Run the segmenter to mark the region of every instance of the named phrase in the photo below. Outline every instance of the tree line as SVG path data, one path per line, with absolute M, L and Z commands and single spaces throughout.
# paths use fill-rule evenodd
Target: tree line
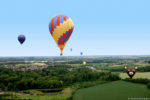
M 119 80 L 120 79 L 118 75 L 117 74 L 113 74 L 109 72 L 96 72 L 91 70 L 87 68 L 81 68 L 70 71 L 69 72 L 68 67 L 60 67 L 54 66 L 56 67 L 51 67 L 41 70 L 37 70 L 19 71 L 14 71 L 10 69 L 2 68 L 0 68 L 0 88 L 4 91 L 17 91 L 31 89 L 58 89 L 66 87 L 76 83 L 84 82 L 89 81 L 94 81 L 100 79 L 100 80 L 111 81 Z

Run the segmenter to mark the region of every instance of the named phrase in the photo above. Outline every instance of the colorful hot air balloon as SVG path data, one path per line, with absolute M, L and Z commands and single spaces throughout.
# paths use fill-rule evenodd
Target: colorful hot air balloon
M 60 49 L 61 50 L 61 54 L 59 55 L 63 55 L 62 53 L 65 46 L 70 37 L 71 36 L 74 29 L 74 25 L 73 22 L 70 17 L 63 15 L 56 15 L 58 16 L 54 16 L 50 22 L 49 25 L 49 30 L 57 45 Z
M 18 38 L 18 42 L 19 40 L 20 44 L 23 44 L 25 42 L 26 38 L 24 35 L 19 35 Z

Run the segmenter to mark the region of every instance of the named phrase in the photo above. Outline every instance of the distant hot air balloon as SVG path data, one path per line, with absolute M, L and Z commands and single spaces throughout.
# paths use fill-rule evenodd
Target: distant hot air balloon
M 72 48 L 70 48 L 71 53 L 72 52 Z
M 86 61 L 83 61 L 83 65 L 86 65 Z
M 80 52 L 81 57 L 83 54 L 83 52 Z
M 24 35 L 19 35 L 18 38 L 18 42 L 19 40 L 20 44 L 23 44 L 25 42 L 26 38 Z
M 71 36 L 74 29 L 74 25 L 73 22 L 70 17 L 63 15 L 56 15 L 58 16 L 54 16 L 50 22 L 49 25 L 49 30 L 57 45 L 60 49 L 61 50 L 61 54 L 59 55 L 63 55 L 63 53 L 62 53 L 65 46 L 70 37 Z

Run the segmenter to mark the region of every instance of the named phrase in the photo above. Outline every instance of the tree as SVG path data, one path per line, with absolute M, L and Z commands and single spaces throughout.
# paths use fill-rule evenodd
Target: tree
M 150 90 L 150 81 L 147 86 Z
M 0 83 L 0 89 L 4 91 L 5 91 L 5 85 L 2 83 Z

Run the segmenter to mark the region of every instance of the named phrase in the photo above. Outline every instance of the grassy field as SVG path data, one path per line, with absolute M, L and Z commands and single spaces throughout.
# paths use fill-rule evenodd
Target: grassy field
M 9 96 L 5 96 L 5 98 L 3 98 L 4 96 L 5 95 L 0 95 L 0 100 L 1 100 L 1 98 L 5 99 L 3 100 L 9 100 L 7 99 L 14 100 L 66 100 L 72 96 L 72 89 L 71 88 L 67 88 L 65 89 L 61 92 L 57 93 L 43 93 L 36 90 L 28 90 L 29 92 L 33 94 L 34 95 L 28 94 L 18 93 L 12 92 L 8 92 L 4 94 L 7 95 L 11 95 Z
M 97 70 L 104 70 L 117 69 L 124 69 L 125 64 L 98 64 L 100 65 L 96 64 L 93 63 L 93 66 L 96 66 Z M 133 67 L 138 66 L 140 68 L 141 67 L 145 67 L 150 66 L 150 64 L 148 63 L 134 63 L 132 64 L 127 64 L 127 67 Z
M 47 64 L 43 63 L 32 63 L 28 64 L 29 63 L 25 64 L 16 64 L 16 66 L 45 66 Z
M 150 66 L 150 64 L 148 63 L 133 63 L 131 64 L 127 64 L 127 67 L 136 67 L 134 66 L 143 67 Z M 122 65 L 118 64 L 120 65 L 115 64 L 108 67 L 123 67 L 124 69 L 125 64 L 120 64 Z
M 150 79 L 150 72 L 137 72 L 133 78 L 133 79 L 140 78 L 145 78 Z M 123 79 L 128 78 L 130 77 L 126 74 L 128 73 L 120 73 L 120 77 Z
M 30 95 L 26 95 L 12 94 L 14 95 L 10 94 L 5 94 L 5 96 L 3 95 L 4 96 L 0 95 L 0 100 L 66 100 L 67 98 L 63 95 L 59 95 L 61 94 L 57 95 L 32 95 L 28 96 Z
M 72 67 L 77 68 L 83 65 L 81 64 L 70 64 Z
M 150 91 L 146 86 L 146 85 L 139 84 L 126 82 L 122 81 L 115 81 L 117 82 L 113 82 L 100 85 L 88 88 L 78 90 L 75 94 L 73 100 L 128 100 L 128 98 L 138 97 L 145 98 L 150 98 Z
M 43 96 L 37 95 L 33 95 L 27 96 L 23 95 L 25 96 L 21 95 L 17 97 L 19 97 L 19 99 L 24 100 L 24 99 L 31 100 L 64 100 L 68 98 L 63 95 L 59 94 L 57 95 L 46 95 L 48 96 L 44 95 Z

